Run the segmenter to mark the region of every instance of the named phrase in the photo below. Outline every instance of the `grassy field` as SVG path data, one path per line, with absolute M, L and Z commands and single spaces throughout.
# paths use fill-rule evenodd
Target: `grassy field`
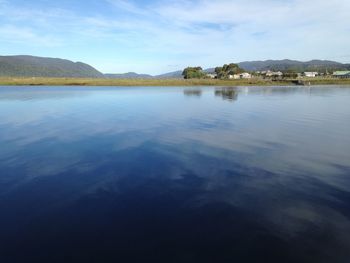
M 179 79 L 98 79 L 90 78 L 92 79 L 78 78 L 18 78 L 0 77 L 0 86 L 276 86 L 295 85 L 294 81 L 292 80 L 275 81 L 259 79 L 241 80 L 228 80 L 206 79 L 193 79 L 189 80 Z M 303 79 L 304 82 L 311 85 L 330 85 L 334 84 L 341 85 L 350 85 L 350 79 L 313 78 L 311 79 Z

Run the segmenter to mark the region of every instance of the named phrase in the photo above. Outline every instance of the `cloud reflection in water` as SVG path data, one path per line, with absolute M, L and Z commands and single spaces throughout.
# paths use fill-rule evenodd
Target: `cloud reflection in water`
M 42 88 L 16 88 L 0 92 L 0 207 L 1 211 L 0 248 L 5 262 L 14 262 L 26 258 L 41 262 L 51 259 L 73 262 L 96 261 L 135 261 L 147 258 L 157 262 L 169 262 L 257 261 L 263 258 L 270 262 L 344 262 L 349 257 L 350 239 L 349 181 L 350 167 L 348 162 L 350 143 L 345 131 L 349 129 L 350 113 L 346 103 L 350 96 L 350 90 L 346 88 L 314 88 L 310 91 L 303 88 L 209 88 L 193 89 L 171 88 L 78 88 L 79 97 L 69 93 L 77 94 L 75 88 L 45 88 L 54 92 L 41 97 Z M 189 99 L 194 93 L 199 99 Z M 58 98 L 61 89 L 65 95 Z M 338 107 L 329 108 L 330 102 Z

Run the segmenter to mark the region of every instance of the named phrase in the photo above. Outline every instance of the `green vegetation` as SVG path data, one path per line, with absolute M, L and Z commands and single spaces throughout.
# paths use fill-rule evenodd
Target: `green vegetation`
M 105 76 L 103 74 L 92 67 L 90 65 L 79 62 L 72 62 L 72 61 L 54 58 L 47 58 L 28 56 L 0 56 L 0 76 L 3 77 L 11 76 L 14 77 L 72 77 L 76 78 L 80 77 L 93 78 L 102 78 Z
M 186 68 L 185 68 L 182 74 L 182 75 L 184 78 L 185 79 L 198 79 L 205 78 L 206 74 L 205 73 L 201 67 L 188 67 Z
M 286 70 L 288 71 L 284 71 L 283 74 L 283 78 L 286 79 L 296 79 L 298 77 L 298 73 L 296 71 L 292 70 Z
M 291 60 L 285 59 L 287 60 L 275 60 L 259 61 L 243 62 L 239 63 L 240 67 L 248 71 L 265 71 L 269 70 L 274 71 L 282 71 L 284 72 L 289 71 L 300 72 L 298 73 L 305 72 L 313 72 L 315 71 L 321 73 L 332 73 L 337 70 L 350 70 L 350 64 L 344 64 L 337 62 L 333 61 L 321 60 L 313 60 L 306 62 Z
M 222 67 L 216 67 L 215 69 L 215 73 L 216 73 L 218 78 L 221 79 L 227 79 L 231 75 L 239 74 L 244 72 L 244 69 L 242 69 L 236 64 L 232 63 L 230 64 L 226 64 Z
M 259 79 L 260 78 L 235 80 L 217 79 L 117 79 L 95 78 L 10 78 L 0 77 L 0 85 L 5 86 L 13 86 L 17 85 L 24 86 L 279 86 L 294 85 L 296 84 L 295 80 L 278 80 L 278 81 Z M 340 85 L 350 85 L 350 79 L 319 78 L 302 79 L 307 85 L 310 81 L 310 85 L 329 85 L 333 84 Z
M 218 79 L 229 79 L 229 76 L 232 75 L 239 74 L 245 72 L 244 69 L 240 68 L 237 64 L 232 63 L 230 64 L 226 64 L 221 67 L 216 67 L 215 70 Z M 185 79 L 204 79 L 208 78 L 207 76 L 207 72 L 203 71 L 202 67 L 188 67 L 183 70 L 182 75 Z

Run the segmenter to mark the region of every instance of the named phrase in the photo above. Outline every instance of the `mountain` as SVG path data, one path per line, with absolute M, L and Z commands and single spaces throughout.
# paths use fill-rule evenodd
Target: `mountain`
M 291 70 L 299 72 L 312 71 L 325 72 L 327 71 L 332 72 L 338 70 L 350 70 L 350 64 L 344 64 L 337 62 L 325 60 L 313 60 L 306 62 L 284 59 L 286 60 L 277 60 L 255 61 L 250 61 L 238 63 L 239 67 L 245 70 L 250 71 L 262 71 L 267 70 L 282 71 L 286 71 Z M 147 79 L 151 78 L 160 79 L 183 78 L 182 74 L 183 70 L 178 70 L 180 71 L 176 71 L 154 76 L 149 75 L 145 74 L 139 74 L 132 72 L 127 73 L 123 74 L 105 74 L 105 77 L 110 78 L 122 78 Z M 211 73 L 215 72 L 215 68 L 209 68 L 202 70 L 206 73 Z
M 312 71 L 318 71 L 323 72 L 327 71 L 327 70 L 331 72 L 337 70 L 346 70 L 350 68 L 350 64 L 343 64 L 338 62 L 323 60 L 314 60 L 306 62 L 284 59 L 286 60 L 272 60 L 260 61 L 242 62 L 237 64 L 242 68 L 248 71 L 263 71 L 267 70 L 284 71 L 291 70 L 299 72 Z
M 153 78 L 153 76 L 146 74 L 140 74 L 133 72 L 127 72 L 129 73 L 117 74 L 105 74 L 103 75 L 107 78 L 114 79 L 149 79 Z
M 0 56 L 0 76 L 15 77 L 68 77 L 91 78 L 103 78 L 104 75 L 91 66 L 80 62 L 74 62 L 67 60 L 55 58 L 49 58 L 29 56 Z
M 152 79 L 150 78 L 157 79 L 174 79 L 183 78 L 182 73 L 184 71 L 180 70 L 178 71 L 176 71 L 158 75 L 154 75 L 154 76 L 147 74 L 140 74 L 132 72 L 121 74 L 105 74 L 105 77 L 108 78 L 121 78 L 128 79 Z
M 182 70 L 167 73 L 155 76 L 153 76 L 146 74 L 139 74 L 132 72 L 121 74 L 103 74 L 91 66 L 81 62 L 74 62 L 67 60 L 56 58 L 49 58 L 29 56 L 0 56 L 0 76 L 13 77 L 76 77 L 87 78 L 136 79 L 146 79 L 157 78 L 155 79 L 183 78 L 182 74 Z M 306 62 L 285 59 L 283 60 L 250 61 L 238 63 L 240 67 L 248 71 L 262 71 L 266 70 L 285 71 L 291 70 L 299 72 L 311 71 L 326 72 L 326 71 L 331 72 L 338 70 L 350 70 L 350 64 L 344 64 L 337 62 L 325 60 L 314 60 Z M 207 73 L 214 72 L 215 68 L 211 68 L 204 70 Z
M 180 70 L 178 71 L 176 71 L 163 74 L 155 76 L 153 77 L 156 78 L 165 79 L 169 78 L 167 79 L 176 78 L 183 78 L 182 73 L 184 71 Z
M 204 72 L 207 73 L 215 73 L 215 68 L 207 68 L 209 69 L 205 69 Z

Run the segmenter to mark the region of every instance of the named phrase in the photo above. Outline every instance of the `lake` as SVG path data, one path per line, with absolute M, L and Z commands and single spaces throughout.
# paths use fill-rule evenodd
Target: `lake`
M 350 87 L 325 86 L 321 87 L 205 87 L 201 88 L 159 87 L 120 88 L 92 87 L 0 87 L 0 263 L 27 262 L 252 262 L 319 262 L 345 263 L 350 261 Z

